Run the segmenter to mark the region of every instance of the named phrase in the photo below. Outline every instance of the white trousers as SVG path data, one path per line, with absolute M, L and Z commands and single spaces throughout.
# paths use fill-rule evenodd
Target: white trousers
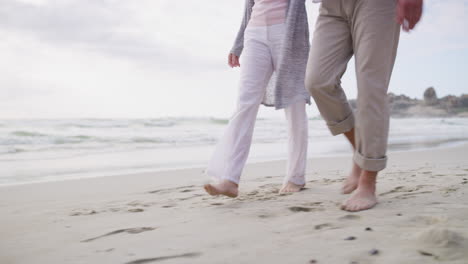
M 281 48 L 281 43 L 285 28 L 284 24 L 256 27 L 247 26 L 244 38 L 244 48 L 240 63 L 241 64 L 239 94 L 236 110 L 230 120 L 223 136 L 216 147 L 207 169 L 208 175 L 219 180 L 226 179 L 238 184 L 249 153 L 255 123 L 259 107 L 261 103 L 269 81 L 276 67 Z M 298 185 L 305 184 L 305 177 L 308 137 L 308 133 L 306 109 L 306 100 L 294 103 L 285 109 L 288 129 L 288 161 L 286 175 L 284 182 L 291 182 Z

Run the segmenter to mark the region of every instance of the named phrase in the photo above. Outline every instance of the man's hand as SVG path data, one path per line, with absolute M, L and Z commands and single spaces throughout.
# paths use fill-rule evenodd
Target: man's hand
M 423 4 L 423 0 L 398 0 L 397 11 L 397 22 L 403 26 L 403 30 L 408 32 L 413 29 L 420 19 L 422 14 Z
M 239 61 L 239 57 L 235 55 L 232 53 L 230 53 L 228 57 L 228 62 L 229 66 L 233 68 L 234 67 L 240 67 Z

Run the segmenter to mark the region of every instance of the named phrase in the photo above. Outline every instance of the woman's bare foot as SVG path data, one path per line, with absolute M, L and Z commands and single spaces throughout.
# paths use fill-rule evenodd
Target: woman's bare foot
M 299 192 L 305 185 L 306 184 L 298 185 L 297 185 L 288 181 L 280 190 L 279 193 L 286 193 Z
M 211 196 L 224 195 L 233 198 L 237 197 L 238 195 L 238 185 L 235 183 L 228 180 L 223 180 L 219 183 L 215 184 L 208 184 L 204 185 L 204 188 L 208 194 L 213 195 Z
M 362 169 L 354 162 L 353 163 L 353 167 L 351 172 L 345 181 L 342 188 L 342 193 L 345 194 L 349 194 L 353 192 L 353 191 L 357 189 L 361 173 L 362 173 Z
M 355 212 L 369 209 L 373 207 L 377 204 L 377 199 L 375 194 L 376 186 L 376 180 L 377 172 L 363 171 L 359 180 L 359 184 L 357 189 L 355 193 L 347 200 L 342 205 L 341 209 L 352 212 Z

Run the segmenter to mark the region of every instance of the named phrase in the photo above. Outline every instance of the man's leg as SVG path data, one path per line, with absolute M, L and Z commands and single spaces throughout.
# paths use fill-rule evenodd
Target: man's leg
M 387 159 L 386 154 L 389 125 L 389 113 L 387 97 L 387 92 L 392 70 L 395 60 L 399 37 L 400 28 L 395 19 L 396 13 L 396 0 L 365 0 L 356 2 L 351 25 L 354 45 L 358 91 L 355 133 L 355 142 L 356 150 L 354 156 L 354 161 L 362 170 L 357 190 L 343 205 L 343 209 L 350 211 L 358 211 L 368 209 L 374 206 L 377 202 L 375 194 L 377 173 L 385 168 Z
M 362 173 L 362 169 L 353 161 L 353 164 L 351 172 L 346 179 L 343 185 L 342 189 L 342 193 L 345 194 L 349 194 L 353 192 L 358 186 L 359 181 L 361 173 Z M 356 150 L 355 137 L 355 130 L 353 127 L 351 130 L 344 133 L 345 136 L 352 146 L 354 151 Z
M 343 7 L 340 0 L 328 0 L 321 3 L 320 14 L 317 20 L 312 44 L 308 62 L 306 77 L 306 87 L 310 92 L 316 103 L 321 114 L 333 135 L 344 133 L 354 148 L 354 116 L 345 94 L 341 86 L 341 78 L 345 71 L 348 63 L 353 54 L 353 46 L 350 26 L 343 11 Z M 351 193 L 356 187 L 361 171 L 357 165 L 353 162 L 353 168 L 346 181 L 343 188 L 343 193 Z

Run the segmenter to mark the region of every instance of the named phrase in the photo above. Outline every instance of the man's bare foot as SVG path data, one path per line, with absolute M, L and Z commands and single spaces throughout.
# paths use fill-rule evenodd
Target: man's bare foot
M 215 184 L 208 184 L 204 185 L 204 188 L 208 194 L 213 195 L 211 196 L 224 195 L 233 198 L 237 197 L 238 195 L 238 185 L 235 183 L 228 180 L 223 180 L 219 183 Z
M 345 194 L 349 194 L 353 192 L 353 191 L 357 189 L 361 173 L 362 173 L 362 169 L 354 162 L 353 163 L 353 167 L 351 172 L 345 181 L 342 188 L 342 193 Z
M 305 185 L 306 184 L 298 185 L 297 185 L 288 181 L 280 190 L 279 193 L 286 193 L 299 192 Z
M 355 193 L 347 200 L 342 205 L 341 209 L 352 212 L 355 212 L 369 209 L 373 207 L 377 204 L 377 199 L 375 194 L 376 186 L 376 180 L 377 172 L 363 171 L 359 180 L 359 184 L 357 189 Z

